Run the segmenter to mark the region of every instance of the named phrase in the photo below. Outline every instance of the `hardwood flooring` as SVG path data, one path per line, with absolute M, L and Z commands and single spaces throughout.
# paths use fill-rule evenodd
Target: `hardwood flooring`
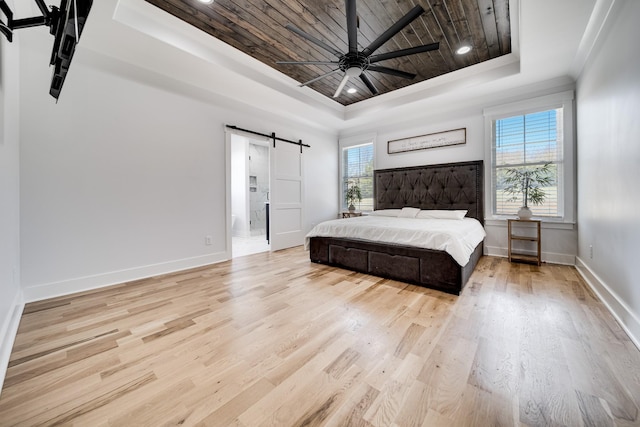
M 393 281 L 310 263 L 306 251 L 296 248 L 274 253 L 256 254 L 220 264 L 26 305 L 0 399 L 0 425 L 160 426 L 165 425 L 246 426 L 639 426 L 640 378 L 640 353 L 571 266 L 510 264 L 504 259 L 483 256 L 461 297 Z

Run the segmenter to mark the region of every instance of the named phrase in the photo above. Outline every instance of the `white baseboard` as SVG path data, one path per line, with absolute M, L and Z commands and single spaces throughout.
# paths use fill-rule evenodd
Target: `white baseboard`
M 640 320 L 622 299 L 603 281 L 586 265 L 582 259 L 576 256 L 576 268 L 585 281 L 604 304 L 624 330 L 638 349 L 640 349 Z
M 19 291 L 16 296 L 11 306 L 12 308 L 7 315 L 0 326 L 0 392 L 1 392 L 9 362 L 13 346 L 17 333 L 20 321 L 24 308 L 24 302 L 22 292 Z
M 547 263 L 567 265 L 574 266 L 576 258 L 574 255 L 555 253 L 546 252 L 542 252 L 542 261 Z M 508 249 L 506 248 L 491 246 L 485 246 L 484 255 L 503 257 L 507 258 L 508 254 Z M 535 257 L 536 253 L 529 251 L 522 251 L 522 252 Z
M 32 286 L 23 288 L 24 301 L 28 303 L 95 289 L 140 279 L 221 262 L 229 259 L 228 252 L 219 252 L 195 257 L 139 267 L 89 276 Z

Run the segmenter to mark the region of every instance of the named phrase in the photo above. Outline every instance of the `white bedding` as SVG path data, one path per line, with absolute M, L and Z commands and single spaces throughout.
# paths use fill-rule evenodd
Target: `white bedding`
M 486 237 L 486 232 L 478 220 L 470 218 L 465 218 L 461 220 L 445 219 L 433 219 L 405 218 L 378 216 L 362 216 L 353 218 L 333 220 L 324 222 L 317 225 L 305 236 L 305 249 L 309 249 L 310 237 L 337 237 L 388 243 L 445 251 L 461 266 L 466 266 L 476 246 Z

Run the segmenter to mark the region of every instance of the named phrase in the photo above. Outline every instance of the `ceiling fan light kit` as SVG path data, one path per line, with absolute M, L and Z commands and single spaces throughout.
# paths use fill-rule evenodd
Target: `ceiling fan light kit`
M 416 78 L 415 74 L 382 66 L 372 64 L 385 60 L 431 51 L 439 49 L 438 42 L 376 55 L 372 55 L 374 52 L 417 18 L 424 13 L 424 9 L 419 5 L 414 7 L 363 50 L 358 50 L 357 34 L 358 30 L 358 18 L 356 10 L 356 0 L 345 0 L 345 5 L 347 22 L 348 52 L 344 53 L 339 51 L 320 40 L 291 24 L 287 24 L 286 28 L 292 32 L 336 56 L 338 61 L 278 61 L 277 64 L 301 65 L 331 65 L 337 67 L 333 70 L 318 77 L 303 83 L 299 86 L 306 86 L 323 78 L 339 72 L 343 72 L 343 77 L 333 97 L 338 98 L 350 78 L 359 77 L 374 96 L 379 92 L 369 77 L 367 73 L 372 71 L 409 79 Z

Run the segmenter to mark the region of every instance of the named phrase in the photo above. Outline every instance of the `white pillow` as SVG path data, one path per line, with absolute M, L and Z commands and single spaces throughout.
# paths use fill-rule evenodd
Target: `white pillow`
M 376 216 L 396 217 L 400 214 L 401 210 L 399 209 L 382 209 L 380 210 L 375 210 L 370 213 L 370 215 L 375 216 Z
M 421 210 L 416 217 L 423 219 L 451 219 L 462 220 L 466 216 L 467 210 Z
M 420 208 L 404 207 L 401 211 L 398 216 L 400 218 L 415 218 L 418 213 L 420 212 Z

